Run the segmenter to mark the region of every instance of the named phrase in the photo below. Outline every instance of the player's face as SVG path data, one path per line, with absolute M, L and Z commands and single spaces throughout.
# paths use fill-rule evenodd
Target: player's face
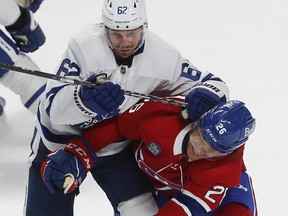
M 198 125 L 197 127 L 190 132 L 190 137 L 189 142 L 187 148 L 187 153 L 189 158 L 194 161 L 196 160 L 203 159 L 212 158 L 216 157 L 223 156 L 223 153 L 213 149 L 210 144 L 206 142 L 203 138 Z
M 115 54 L 119 57 L 124 58 L 131 56 L 138 47 L 143 38 L 143 27 L 139 27 L 139 28 L 132 30 L 114 30 L 106 28 L 106 32 L 108 39 L 110 42 Z

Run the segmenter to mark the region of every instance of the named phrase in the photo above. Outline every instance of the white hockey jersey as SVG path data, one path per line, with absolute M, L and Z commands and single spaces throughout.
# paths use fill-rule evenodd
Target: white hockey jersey
M 150 94 L 160 96 L 165 96 L 186 95 L 190 90 L 194 86 L 201 82 L 209 82 L 218 88 L 228 97 L 228 89 L 225 83 L 210 73 L 203 73 L 196 69 L 189 61 L 182 57 L 178 50 L 173 46 L 164 41 L 147 29 L 144 45 L 135 53 L 131 65 L 118 65 L 114 56 L 113 52 L 109 47 L 107 40 L 102 28 L 97 24 L 89 26 L 73 36 L 69 42 L 68 47 L 59 66 L 57 74 L 77 79 L 86 79 L 93 74 L 97 74 L 104 73 L 112 81 L 119 84 L 123 89 L 138 92 L 144 94 Z M 99 116 L 88 109 L 83 110 L 78 107 L 74 100 L 75 93 L 77 93 L 77 87 L 52 80 L 49 80 L 41 102 L 39 108 L 36 125 L 36 131 L 33 143 L 33 149 L 36 153 L 40 143 L 45 145 L 49 150 L 53 150 L 57 148 L 63 148 L 70 136 L 74 134 L 80 134 L 82 129 L 92 126 L 92 125 L 109 117 L 110 116 Z M 97 153 L 98 156 L 108 155 L 119 152 L 126 146 L 126 142 L 114 143 Z M 120 107 L 120 113 L 125 111 L 136 103 L 140 99 L 129 96 L 125 96 L 125 100 Z
M 24 106 L 28 109 L 34 114 L 36 114 L 40 98 L 45 87 L 47 80 L 40 77 L 23 74 L 10 71 L 0 78 L 0 83 L 4 86 L 8 88 L 16 94 L 19 95 Z M 6 53 L 11 59 L 15 64 L 13 65 L 28 68 L 32 70 L 40 70 L 33 60 L 27 55 L 21 52 L 17 52 L 12 48 L 10 46 L 5 39 L 0 36 L 0 47 L 1 51 Z M 16 20 L 20 17 L 21 13 L 18 5 L 15 0 L 0 0 L 0 24 L 4 26 L 8 26 L 14 24 Z M 9 37 L 9 32 L 4 33 Z

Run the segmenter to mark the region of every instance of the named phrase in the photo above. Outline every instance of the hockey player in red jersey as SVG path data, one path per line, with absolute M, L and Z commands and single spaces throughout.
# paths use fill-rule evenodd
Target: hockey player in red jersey
M 119 140 L 125 138 L 135 141 L 135 157 L 138 165 L 152 181 L 156 192 L 155 199 L 159 207 L 158 216 L 187 215 L 240 216 L 257 215 L 257 210 L 250 178 L 247 173 L 243 160 L 244 145 L 255 128 L 255 120 L 242 101 L 232 101 L 220 104 L 201 116 L 199 120 L 195 122 L 187 121 L 181 117 L 181 107 L 153 102 L 142 102 L 137 104 L 117 118 L 96 125 L 83 133 L 89 143 L 79 140 L 72 140 L 65 150 L 60 150 L 51 154 L 42 167 L 42 176 L 49 190 L 62 187 L 66 174 L 74 180 L 64 184 L 65 190 L 69 192 L 79 185 L 98 158 L 90 157 L 91 147 L 96 152 L 112 140 Z M 57 163 L 57 155 L 59 151 L 76 155 L 81 162 L 78 168 L 83 172 L 75 172 L 75 167 Z M 71 165 L 73 159 L 67 159 Z M 113 137 L 108 135 L 113 133 Z

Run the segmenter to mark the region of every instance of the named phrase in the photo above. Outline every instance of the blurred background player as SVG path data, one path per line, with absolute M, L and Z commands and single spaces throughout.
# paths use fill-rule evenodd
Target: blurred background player
M 34 52 L 45 43 L 45 36 L 40 26 L 35 20 L 33 16 L 33 12 L 36 12 L 43 0 L 19 1 L 19 5 L 13 0 L 0 0 L 0 24 L 4 27 L 0 29 L 0 62 L 6 64 L 19 66 L 35 70 L 39 70 L 38 66 L 24 53 Z M 9 71 L 4 69 L 0 69 L 0 83 L 11 90 L 16 94 L 19 95 L 24 106 L 34 113 L 36 112 L 40 96 L 44 90 L 44 87 L 47 80 L 37 77 Z M 4 108 L 2 103 L 2 109 Z

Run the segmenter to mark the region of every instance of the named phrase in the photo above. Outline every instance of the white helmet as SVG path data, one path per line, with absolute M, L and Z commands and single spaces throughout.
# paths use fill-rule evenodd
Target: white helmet
M 128 30 L 135 29 L 142 26 L 146 27 L 147 23 L 146 10 L 145 0 L 104 0 L 104 2 L 102 10 L 102 17 L 104 26 L 110 29 L 117 30 Z

